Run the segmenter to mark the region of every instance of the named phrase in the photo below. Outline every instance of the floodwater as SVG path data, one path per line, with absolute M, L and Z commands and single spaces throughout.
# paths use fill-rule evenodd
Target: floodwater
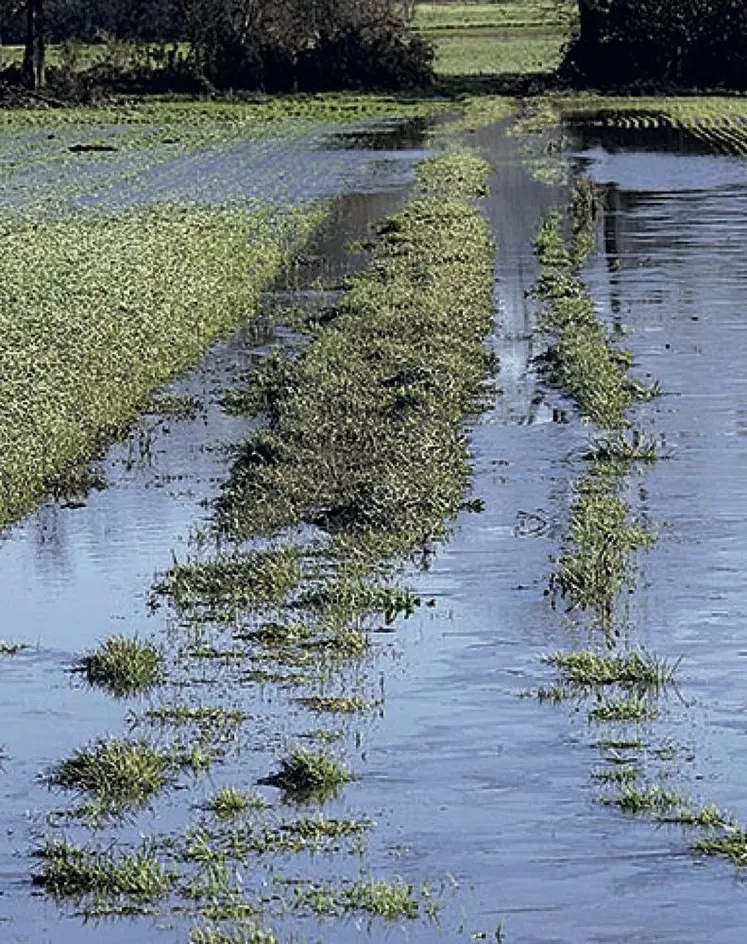
M 747 178 L 745 161 L 711 155 L 678 141 L 573 129 L 568 152 L 575 170 L 589 174 L 605 190 L 606 204 L 587 276 L 601 312 L 635 354 L 635 375 L 660 381 L 663 397 L 635 408 L 635 424 L 660 441 L 665 459 L 633 473 L 627 499 L 658 535 L 655 546 L 639 558 L 635 581 L 622 609 L 623 634 L 659 656 L 680 660 L 677 689 L 662 700 L 663 718 L 636 728 L 590 723 L 582 706 L 546 704 L 526 695 L 553 678 L 540 656 L 587 642 L 590 629 L 553 606 L 543 592 L 563 535 L 568 503 L 589 435 L 560 396 L 545 390 L 532 361 L 542 347 L 534 332 L 534 302 L 525 295 L 538 275 L 530 244 L 543 213 L 567 199 L 567 189 L 531 178 L 522 143 L 497 126 L 474 137 L 495 164 L 486 210 L 496 236 L 496 333 L 491 342 L 501 361 L 494 404 L 472 431 L 474 496 L 485 500 L 484 512 L 460 516 L 452 539 L 410 583 L 423 598 L 435 600 L 378 642 L 376 666 L 385 695 L 381 714 L 355 730 L 355 780 L 330 812 L 366 815 L 375 821 L 366 853 L 335 863 L 336 872 L 429 880 L 442 897 L 441 928 L 421 921 L 400 927 L 356 922 L 279 922 L 279 929 L 331 942 L 495 940 L 501 922 L 506 941 L 573 944 L 743 942 L 747 923 L 747 889 L 732 865 L 693 856 L 686 831 L 625 816 L 601 803 L 591 772 L 602 760 L 594 740 L 634 733 L 648 742 L 643 763 L 653 779 L 747 819 L 747 594 L 743 577 L 747 536 L 747 357 Z M 246 433 L 247 421 L 228 418 L 217 407 L 218 394 L 265 349 L 269 338 L 240 335 L 217 348 L 170 392 L 200 394 L 207 408 L 196 421 L 151 419 L 104 462 L 110 486 L 77 509 L 47 506 L 9 533 L 0 547 L 0 580 L 6 589 L 2 635 L 36 645 L 1 664 L 6 760 L 1 779 L 6 826 L 0 847 L 0 940 L 41 943 L 186 940 L 186 928 L 147 920 L 90 925 L 33 895 L 29 879 L 34 832 L 56 800 L 36 778 L 45 767 L 106 730 L 121 731 L 126 707 L 85 689 L 65 672 L 75 656 L 110 632 L 163 633 L 162 616 L 148 617 L 147 599 L 155 573 L 186 552 L 189 532 L 208 516 L 202 500 L 215 495 L 230 459 L 219 446 Z M 371 175 L 381 186 L 340 202 L 340 214 L 308 261 L 311 276 L 332 257 L 331 279 L 340 277 L 343 243 L 363 233 L 367 221 L 390 213 L 403 197 L 415 149 L 393 156 L 370 147 Z M 247 694 L 257 733 L 248 753 L 227 763 L 194 791 L 204 795 L 223 783 L 254 784 L 267 770 L 273 756 L 304 725 L 285 693 L 266 690 Z M 180 799 L 160 800 L 149 824 L 163 830 L 179 822 Z M 294 875 L 299 867 L 286 858 L 281 870 Z M 396 171 L 388 189 L 386 166 Z

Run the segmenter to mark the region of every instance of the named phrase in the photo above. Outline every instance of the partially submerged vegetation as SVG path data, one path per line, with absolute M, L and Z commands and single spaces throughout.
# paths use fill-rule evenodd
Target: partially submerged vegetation
M 48 782 L 53 786 L 75 791 L 88 796 L 94 801 L 92 812 L 99 811 L 106 814 L 119 814 L 144 806 L 166 787 L 174 782 L 176 774 L 186 767 L 197 775 L 209 763 L 196 746 L 190 755 L 160 750 L 144 739 L 101 738 L 78 750 L 54 767 L 48 774 Z
M 313 718 L 316 728 L 292 738 L 269 732 L 280 758 L 277 768 L 248 774 L 262 789 L 261 797 L 244 783 L 219 789 L 191 806 L 194 819 L 181 835 L 149 836 L 147 851 L 164 870 L 174 908 L 211 924 L 194 930 L 195 940 L 255 940 L 255 913 L 285 909 L 301 915 L 334 917 L 356 913 L 384 921 L 435 919 L 439 899 L 428 887 L 373 876 L 283 879 L 258 868 L 259 857 L 363 852 L 371 821 L 360 816 L 317 815 L 290 819 L 277 812 L 285 804 L 343 802 L 342 790 L 359 766 L 346 758 L 346 734 L 320 726 L 320 714 L 350 726 L 354 716 L 382 703 L 383 694 L 367 671 L 374 657 L 370 629 L 389 627 L 424 603 L 401 584 L 402 564 L 427 558 L 434 541 L 444 538 L 463 502 L 470 475 L 463 420 L 481 408 L 482 390 L 493 362 L 481 344 L 492 320 L 492 246 L 473 200 L 483 194 L 490 167 L 467 153 L 455 153 L 422 168 L 418 193 L 402 213 L 381 225 L 368 268 L 347 282 L 345 293 L 323 314 L 314 309 L 302 326 L 307 338 L 298 351 L 269 358 L 257 373 L 251 402 L 266 409 L 269 424 L 239 450 L 211 531 L 202 531 L 190 559 L 176 564 L 158 581 L 151 605 L 172 605 L 174 636 L 161 650 L 164 660 L 160 701 L 130 714 L 132 729 L 155 729 L 155 737 L 99 740 L 81 749 L 52 769 L 48 782 L 90 800 L 90 809 L 73 806 L 58 819 L 85 827 L 122 829 L 121 813 L 133 817 L 186 772 L 196 775 L 248 741 L 255 722 L 242 702 L 261 685 L 281 694 L 286 687 L 295 713 Z M 53 894 L 78 899 L 85 914 L 138 911 L 149 905 L 118 892 L 119 853 L 107 873 L 94 842 L 77 847 L 52 847 L 39 879 Z M 198 683 L 207 696 L 202 704 L 191 698 Z M 125 843 L 122 857 L 140 854 Z M 229 706 L 221 695 L 229 690 L 236 700 Z M 162 914 L 171 904 L 153 905 Z
M 105 902 L 107 908 L 117 907 L 125 911 L 132 910 L 136 911 L 144 905 L 166 897 L 171 889 L 171 876 L 149 849 L 144 846 L 135 853 L 114 853 L 110 850 L 94 850 L 62 840 L 49 840 L 37 851 L 42 863 L 35 875 L 35 881 L 56 898 L 91 899 L 95 902 Z
M 325 752 L 298 749 L 282 760 L 278 771 L 267 779 L 267 783 L 280 787 L 290 799 L 300 801 L 322 801 L 337 794 L 341 786 L 352 778 L 351 774 Z
M 550 590 L 568 599 L 571 609 L 592 609 L 606 626 L 610 624 L 615 600 L 621 590 L 631 552 L 648 547 L 652 539 L 644 529 L 629 521 L 627 506 L 620 494 L 626 474 L 634 460 L 654 458 L 648 450 L 629 444 L 623 432 L 628 424 L 625 411 L 638 399 L 658 393 L 656 386 L 649 390 L 626 374 L 632 360 L 629 354 L 613 347 L 579 271 L 593 247 L 597 215 L 597 200 L 592 183 L 582 178 L 574 192 L 565 222 L 562 213 L 554 210 L 541 224 L 534 248 L 543 269 L 534 292 L 541 304 L 539 329 L 551 337 L 551 345 L 541 359 L 547 380 L 575 402 L 584 420 L 608 434 L 589 452 L 587 471 L 578 483 L 569 510 L 569 522 L 564 546 L 551 579 Z M 564 223 L 571 234 L 567 240 L 563 235 Z
M 98 686 L 107 690 L 116 697 L 126 697 L 147 691 L 155 686 L 162 677 L 163 665 L 163 658 L 159 650 L 154 644 L 118 635 L 108 637 L 96 650 L 83 655 L 79 668 L 90 685 Z
M 656 657 L 644 652 L 634 650 L 624 655 L 592 652 L 587 650 L 572 652 L 558 652 L 545 657 L 544 661 L 558 669 L 569 684 L 580 687 L 594 687 L 614 685 L 629 685 L 642 688 L 661 686 L 672 681 L 675 669 Z
M 635 431 L 629 436 L 629 411 L 636 400 L 659 392 L 656 384 L 650 389 L 627 377 L 631 356 L 612 347 L 578 270 L 594 247 L 595 197 L 590 183 L 583 180 L 576 190 L 565 220 L 559 211 L 544 220 L 534 247 L 543 269 L 536 293 L 543 306 L 540 329 L 550 333 L 553 343 L 545 359 L 547 380 L 573 399 L 581 416 L 598 431 L 582 458 L 586 468 L 572 495 L 566 536 L 551 579 L 551 589 L 569 599 L 571 609 L 592 612 L 594 623 L 604 628 L 604 650 L 587 649 L 549 654 L 542 660 L 556 670 L 561 680 L 537 690 L 538 701 L 562 704 L 573 698 L 576 710 L 586 702 L 588 721 L 593 725 L 614 725 L 626 735 L 600 738 L 593 742 L 605 763 L 592 769 L 591 778 L 601 791 L 599 802 L 628 814 L 701 832 L 691 845 L 695 852 L 726 858 L 740 866 L 747 864 L 743 829 L 714 804 L 698 805 L 671 786 L 665 768 L 652 778 L 649 770 L 652 760 L 662 764 L 676 753 L 668 743 L 658 751 L 639 737 L 627 736 L 631 725 L 650 724 L 662 716 L 662 696 L 673 683 L 678 663 L 670 664 L 655 655 L 629 646 L 615 609 L 623 582 L 629 574 L 628 559 L 633 551 L 650 546 L 652 535 L 631 521 L 625 489 L 634 464 L 656 462 L 656 445 Z
M 644 529 L 629 522 L 627 508 L 619 493 L 621 486 L 618 474 L 596 464 L 578 484 L 570 507 L 567 536 L 550 583 L 550 590 L 568 599 L 571 608 L 593 609 L 604 623 L 610 624 L 615 600 L 619 593 L 628 570 L 628 560 L 632 553 L 650 546 L 652 538 Z

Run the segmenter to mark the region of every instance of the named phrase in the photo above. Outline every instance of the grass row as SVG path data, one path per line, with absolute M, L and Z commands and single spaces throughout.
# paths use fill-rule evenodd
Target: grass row
M 612 346 L 579 271 L 594 245 L 597 205 L 592 183 L 583 179 L 577 184 L 566 218 L 558 211 L 551 212 L 542 223 L 535 241 L 535 251 L 542 267 L 535 293 L 541 304 L 540 330 L 551 338 L 550 347 L 540 360 L 548 381 L 573 399 L 585 421 L 607 434 L 587 453 L 587 470 L 577 485 L 570 507 L 566 539 L 551 580 L 551 590 L 567 599 L 571 609 L 593 610 L 606 625 L 611 624 L 614 603 L 622 586 L 631 552 L 648 547 L 652 540 L 645 530 L 629 521 L 628 510 L 621 494 L 631 462 L 656 458 L 649 446 L 626 436 L 626 411 L 638 398 L 655 394 L 627 375 L 631 355 Z
M 195 808 L 201 817 L 182 834 L 150 838 L 140 850 L 125 844 L 110 855 L 93 841 L 78 846 L 54 835 L 41 847 L 37 878 L 55 897 L 72 897 L 87 914 L 168 910 L 167 897 L 202 922 L 192 936 L 199 941 L 231 940 L 227 923 L 253 922 L 267 902 L 311 915 L 362 914 L 387 920 L 413 919 L 434 913 L 434 896 L 399 879 L 295 880 L 285 889 L 274 876 L 267 891 L 257 857 L 302 852 L 361 851 L 369 821 L 318 816 L 289 820 L 276 814 L 276 803 L 321 805 L 336 796 L 355 775 L 334 732 L 318 726 L 320 713 L 346 724 L 382 702 L 366 683 L 369 627 L 389 623 L 421 604 L 393 574 L 444 534 L 462 502 L 470 477 L 463 419 L 480 406 L 482 385 L 492 364 L 481 343 L 492 321 L 492 249 L 483 219 L 470 201 L 483 193 L 489 167 L 468 155 L 451 155 L 419 168 L 420 193 L 402 213 L 381 225 L 368 268 L 350 281 L 340 301 L 305 325 L 307 340 L 297 351 L 270 358 L 242 403 L 265 409 L 269 425 L 242 447 L 216 513 L 216 556 L 211 543 L 163 576 L 155 590 L 153 606 L 170 601 L 178 623 L 172 648 L 111 636 L 77 666 L 86 680 L 120 697 L 133 697 L 159 684 L 159 699 L 130 715 L 143 737 L 99 739 L 80 749 L 48 772 L 49 782 L 107 813 L 109 830 L 116 835 L 122 813 L 132 815 L 186 776 L 198 775 L 219 759 L 234 731 L 248 721 L 240 700 L 259 683 L 292 690 L 293 705 L 316 725 L 313 742 L 294 741 L 262 780 L 263 797 L 244 786 L 226 786 Z M 231 690 L 239 702 L 234 708 L 188 703 L 182 686 L 198 679 L 202 692 Z M 128 893 L 129 872 L 143 868 L 142 883 Z M 99 825 L 72 808 L 77 825 Z M 298 524 L 306 524 L 307 541 L 297 540 Z M 265 933 L 248 927 L 246 940 Z
M 363 545 L 369 537 L 374 554 L 407 553 L 444 534 L 447 520 L 457 512 L 468 475 L 462 417 L 477 406 L 476 397 L 491 362 L 481 343 L 491 324 L 490 279 L 492 256 L 483 221 L 470 205 L 448 198 L 448 192 L 438 196 L 422 195 L 382 227 L 370 266 L 352 282 L 343 299 L 309 330 L 312 342 L 299 359 L 271 359 L 257 375 L 254 393 L 268 409 L 269 428 L 247 441 L 219 504 L 221 530 L 236 538 L 271 534 L 298 521 L 324 528 L 344 548 L 348 540 Z M 458 189 L 481 195 L 487 175 L 486 166 L 465 157 Z M 427 186 L 442 186 L 429 164 L 423 177 Z M 455 158 L 447 158 L 448 189 L 453 189 Z
M 542 226 L 535 247 L 543 267 L 538 293 L 545 306 L 544 326 L 556 337 L 551 353 L 549 379 L 571 395 L 584 418 L 607 435 L 595 441 L 586 454 L 587 471 L 576 488 L 570 510 L 567 536 L 551 584 L 571 601 L 573 607 L 594 609 L 606 629 L 606 649 L 556 652 L 543 659 L 557 671 L 560 681 L 538 691 L 539 700 L 559 703 L 569 698 L 589 702 L 588 719 L 592 725 L 642 725 L 660 717 L 659 695 L 673 682 L 676 666 L 640 649 L 623 647 L 624 634 L 614 627 L 614 602 L 620 590 L 630 552 L 650 545 L 650 534 L 628 522 L 628 509 L 621 495 L 633 462 L 656 460 L 654 446 L 624 435 L 625 411 L 644 390 L 625 376 L 630 358 L 610 348 L 602 326 L 597 322 L 592 302 L 577 271 L 593 246 L 594 200 L 588 182 L 577 188 L 567 216 L 570 239 L 563 239 L 561 214 L 553 214 Z M 607 763 L 592 770 L 592 779 L 605 789 L 598 801 L 631 816 L 645 816 L 658 823 L 674 824 L 698 832 L 690 844 L 697 853 L 726 858 L 738 866 L 747 866 L 747 834 L 736 821 L 713 804 L 700 805 L 666 784 L 644 778 L 645 741 L 627 735 L 595 742 Z

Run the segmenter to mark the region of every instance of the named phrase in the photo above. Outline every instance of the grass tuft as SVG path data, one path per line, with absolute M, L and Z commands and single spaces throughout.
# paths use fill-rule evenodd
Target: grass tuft
M 310 800 L 321 801 L 336 795 L 341 786 L 352 779 L 351 774 L 323 751 L 315 751 L 301 748 L 294 750 L 290 756 L 282 760 L 279 771 L 267 779 L 267 783 L 281 788 L 290 798 L 301 801 Z
M 51 785 L 92 794 L 103 809 L 114 812 L 144 805 L 168 784 L 173 768 L 173 756 L 158 751 L 144 740 L 136 740 L 111 738 L 98 740 L 76 752 L 50 771 L 48 780 Z
M 212 929 L 194 928 L 190 935 L 190 944 L 278 944 L 278 938 L 270 931 L 265 931 L 255 926 L 242 926 L 231 931 L 227 931 L 220 929 Z
M 235 819 L 243 813 L 249 810 L 258 810 L 263 808 L 265 804 L 263 798 L 258 794 L 240 790 L 233 787 L 225 787 L 220 790 L 207 801 L 206 808 L 215 815 L 218 819 L 225 820 Z
M 155 686 L 163 676 L 163 661 L 161 653 L 156 646 L 119 635 L 114 635 L 107 638 L 98 649 L 84 655 L 81 661 L 80 668 L 90 685 L 104 688 L 116 697 L 126 697 L 144 692 Z
M 655 720 L 659 714 L 658 709 L 636 693 L 632 692 L 600 701 L 589 713 L 589 719 L 596 721 L 633 722 L 641 722 Z
M 614 685 L 642 687 L 658 687 L 672 681 L 676 666 L 671 666 L 662 660 L 645 652 L 633 650 L 624 656 L 616 655 L 603 655 L 590 651 L 582 651 L 571 653 L 560 652 L 544 657 L 543 661 L 553 666 L 559 670 L 567 683 L 580 687 L 592 687 Z
M 721 834 L 715 837 L 700 838 L 693 843 L 693 849 L 709 856 L 726 858 L 735 865 L 741 868 L 747 866 L 747 832 L 736 824 L 725 828 Z

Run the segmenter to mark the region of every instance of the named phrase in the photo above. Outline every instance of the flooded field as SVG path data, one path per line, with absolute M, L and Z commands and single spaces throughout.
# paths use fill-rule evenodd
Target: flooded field
M 495 238 L 495 331 L 487 343 L 500 362 L 487 408 L 471 424 L 472 489 L 450 537 L 403 579 L 411 595 L 393 605 L 411 615 L 375 621 L 371 648 L 361 660 L 332 665 L 309 688 L 288 681 L 282 661 L 251 662 L 252 679 L 234 650 L 242 637 L 214 637 L 153 600 L 153 586 L 209 539 L 212 504 L 229 474 L 237 445 L 264 420 L 225 412 L 225 399 L 274 348 L 297 344 L 298 334 L 264 319 L 213 347 L 200 365 L 163 390 L 161 411 L 147 416 L 100 463 L 106 487 L 80 499 L 48 504 L 5 533 L 0 544 L 0 576 L 6 600 L 1 637 L 28 647 L 2 657 L 4 826 L 0 848 L 0 940 L 18 942 L 201 941 L 182 885 L 158 904 L 91 915 L 90 900 L 49 898 L 30 879 L 40 868 L 34 852 L 50 841 L 89 842 L 114 855 L 151 845 L 164 860 L 186 850 L 196 885 L 215 888 L 198 907 L 220 923 L 226 903 L 222 871 L 239 839 L 252 845 L 247 862 L 232 872 L 233 890 L 247 888 L 264 907 L 257 920 L 284 940 L 600 942 L 742 942 L 747 903 L 740 870 L 691 846 L 720 831 L 667 822 L 667 815 L 712 804 L 733 821 L 747 818 L 743 713 L 747 667 L 743 628 L 747 603 L 741 579 L 747 465 L 743 310 L 747 275 L 747 178 L 743 159 L 716 154 L 684 134 L 570 126 L 562 159 L 577 177 L 588 174 L 603 197 L 583 278 L 611 335 L 634 354 L 630 375 L 662 392 L 627 411 L 635 431 L 657 446 L 658 461 L 632 464 L 620 481 L 627 512 L 653 539 L 627 572 L 626 584 L 607 625 L 546 591 L 568 535 L 569 511 L 598 432 L 550 382 L 538 358 L 549 344 L 537 324 L 538 300 L 530 294 L 541 272 L 532 244 L 546 213 L 571 199 L 569 184 L 542 182 L 520 139 L 503 124 L 479 132 L 469 141 L 494 167 L 482 206 Z M 430 152 L 421 128 L 406 139 L 337 137 L 329 128 L 288 157 L 294 198 L 345 194 L 304 258 L 265 299 L 267 314 L 288 305 L 311 310 L 338 293 L 342 275 L 366 263 L 366 253 L 349 256 L 345 247 L 401 208 L 414 181 L 413 165 Z M 95 822 L 41 777 L 84 745 L 108 734 L 140 737 L 183 758 L 168 789 L 135 815 Z M 646 712 L 633 721 L 605 720 L 602 694 L 558 689 L 556 672 L 543 658 L 562 651 L 607 651 L 607 645 L 651 654 L 674 671 L 674 682 L 644 696 Z M 115 699 L 71 671 L 82 655 L 115 632 L 153 641 L 169 655 L 170 679 L 146 696 Z M 297 745 L 322 744 L 351 765 L 356 777 L 318 807 L 284 797 L 267 777 Z M 180 181 L 197 172 L 206 197 L 240 188 L 247 172 L 271 200 L 279 199 L 277 142 L 232 147 L 222 156 L 174 166 Z M 231 831 L 210 805 L 223 788 L 243 789 L 245 806 L 266 804 L 256 825 L 248 808 Z M 611 772 L 624 768 L 651 806 L 627 813 Z M 167 724 L 186 706 L 204 713 L 181 728 Z M 305 193 L 296 166 L 317 168 Z M 138 194 L 162 193 L 158 171 Z M 185 637 L 204 651 L 181 661 Z M 207 852 L 209 830 L 225 858 Z

